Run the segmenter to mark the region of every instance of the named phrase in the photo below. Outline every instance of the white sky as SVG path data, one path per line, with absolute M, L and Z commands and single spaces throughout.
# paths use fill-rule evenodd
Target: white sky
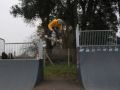
M 17 4 L 18 2 L 18 0 L 1 0 L 0 5 L 0 13 L 1 11 L 0 16 L 0 38 L 6 39 L 4 40 L 8 43 L 12 42 L 10 43 L 15 42 L 22 42 L 27 41 L 28 38 L 36 31 L 36 27 L 35 26 L 31 26 L 25 23 L 23 19 L 24 18 L 17 17 L 19 18 L 14 18 L 10 13 L 11 6 Z

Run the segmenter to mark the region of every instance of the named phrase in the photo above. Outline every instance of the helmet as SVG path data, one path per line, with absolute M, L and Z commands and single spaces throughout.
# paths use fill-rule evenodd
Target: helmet
M 58 19 L 58 22 L 59 24 L 63 24 L 63 20 L 62 19 Z
M 51 15 L 50 18 L 50 20 L 53 20 L 55 17 Z

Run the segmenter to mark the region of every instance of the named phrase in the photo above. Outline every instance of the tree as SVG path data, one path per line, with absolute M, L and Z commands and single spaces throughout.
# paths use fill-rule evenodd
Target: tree
M 75 29 L 78 22 L 80 25 L 81 30 L 107 30 L 111 29 L 117 31 L 118 28 L 117 27 L 119 23 L 117 19 L 116 12 L 119 12 L 119 16 L 120 14 L 120 1 L 118 0 L 20 0 L 20 4 L 12 6 L 11 13 L 12 15 L 16 17 L 16 16 L 20 16 L 24 18 L 25 20 L 29 21 L 33 21 L 37 18 L 41 18 L 42 20 L 42 25 L 46 33 L 47 31 L 47 25 L 49 22 L 49 16 L 52 15 L 56 17 L 58 17 L 62 18 L 65 22 L 67 26 L 67 28 L 72 27 L 71 33 L 68 33 L 71 35 L 66 35 L 72 37 L 71 44 L 68 45 L 72 45 L 75 49 Z
M 102 0 L 83 0 L 85 1 L 79 0 L 79 3 L 81 7 L 83 13 L 81 18 L 82 22 L 81 20 L 81 26 L 82 30 L 87 30 L 85 29 L 92 30 L 90 29 L 97 30 L 108 30 L 110 29 L 117 30 L 117 27 L 116 27 L 118 23 L 116 14 L 115 12 L 117 7 L 116 4 L 117 1 L 113 0 L 115 1 L 109 0 L 110 1 Z

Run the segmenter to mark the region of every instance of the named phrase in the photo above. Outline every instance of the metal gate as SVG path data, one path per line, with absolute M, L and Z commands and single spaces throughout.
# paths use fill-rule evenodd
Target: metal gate
M 117 41 L 116 32 L 112 30 L 88 30 L 84 31 L 80 31 L 80 36 L 79 37 L 80 43 L 80 47 L 96 46 L 106 46 L 117 45 Z

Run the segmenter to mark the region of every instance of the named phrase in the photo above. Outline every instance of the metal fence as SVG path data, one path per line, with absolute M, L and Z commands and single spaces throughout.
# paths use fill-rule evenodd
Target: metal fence
M 37 46 L 35 44 L 31 43 L 5 43 L 5 53 L 10 57 L 12 57 L 17 59 L 21 58 L 20 59 L 24 58 L 23 59 L 27 58 L 25 59 L 31 59 L 36 57 L 37 50 Z
M 5 40 L 1 38 L 0 39 L 0 58 L 2 56 L 2 52 L 6 51 L 5 50 Z
M 116 32 L 111 30 L 88 30 L 90 31 L 86 30 L 88 31 L 80 31 L 79 40 L 80 47 L 81 46 L 104 46 L 117 45 L 117 39 Z

